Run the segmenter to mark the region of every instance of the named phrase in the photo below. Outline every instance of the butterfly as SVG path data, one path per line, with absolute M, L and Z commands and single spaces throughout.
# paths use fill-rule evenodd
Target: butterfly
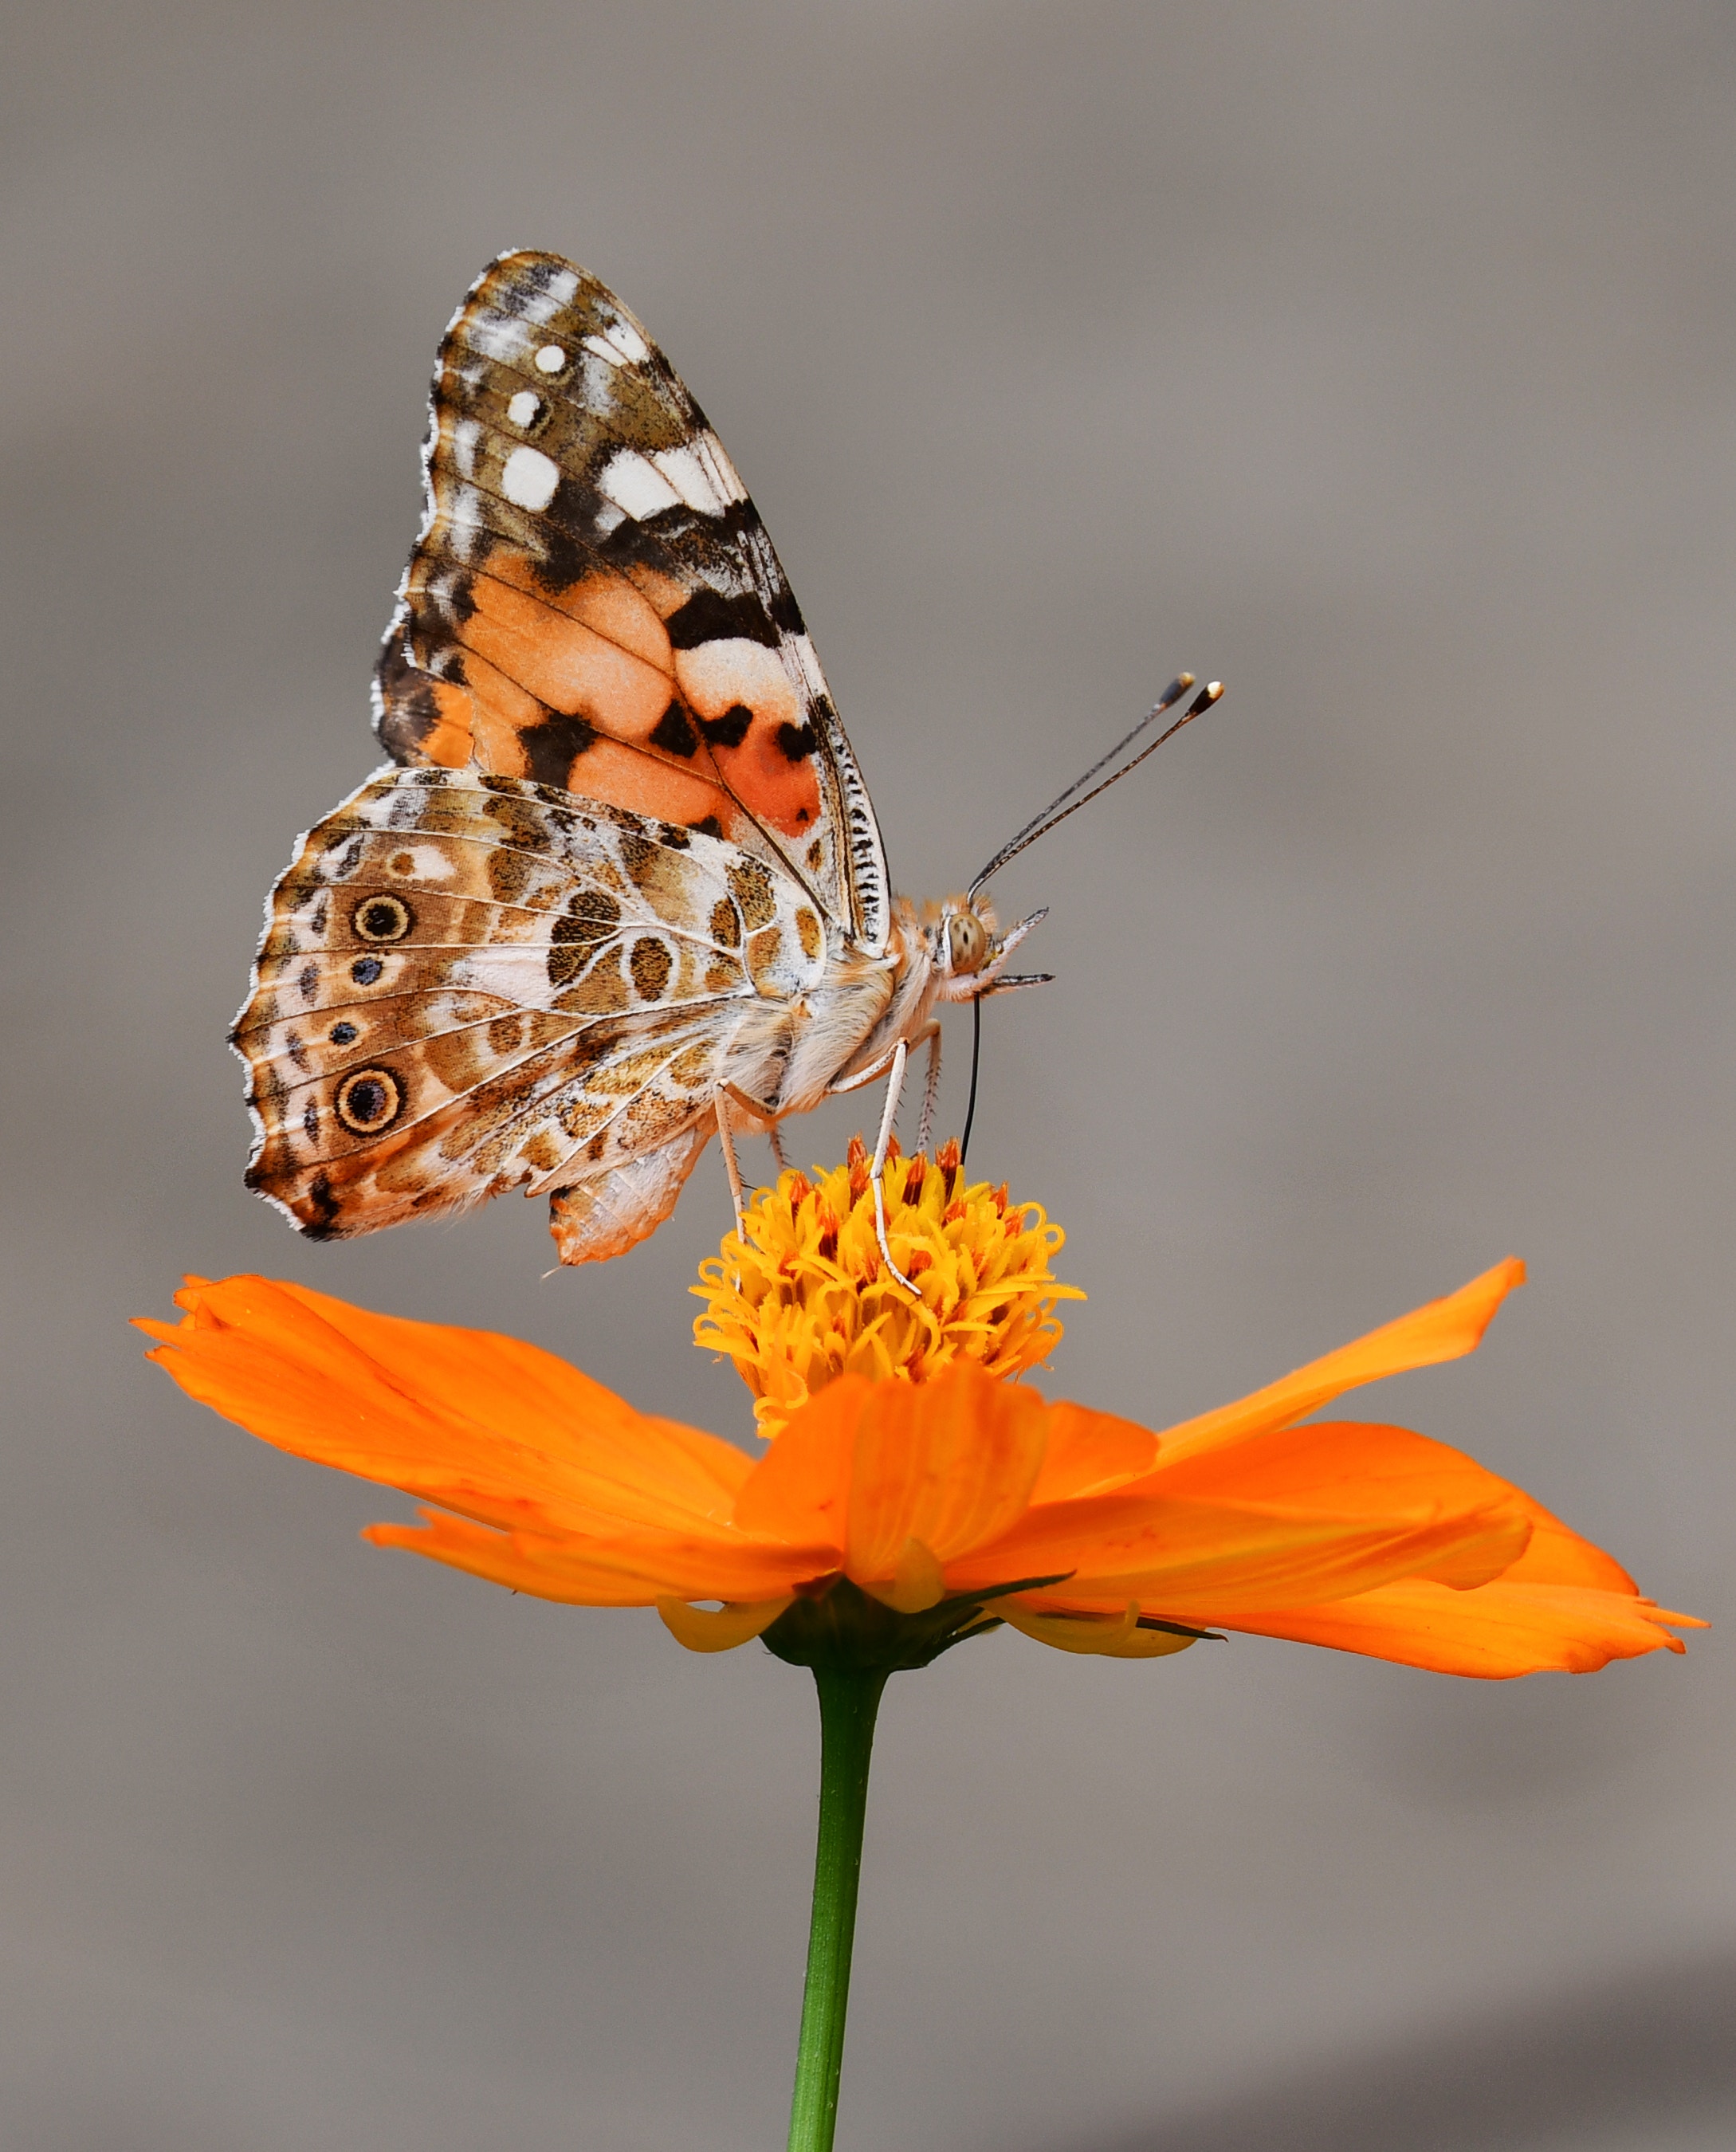
M 889 1090 L 871 1170 L 877 1200 L 909 1053 L 926 1045 L 929 1068 L 919 1148 L 931 1134 L 939 1073 L 939 1007 L 1039 982 L 1005 967 L 1041 912 L 1002 930 L 982 885 L 1040 827 L 1031 823 L 962 896 L 921 905 L 891 894 L 876 816 L 792 593 L 752 500 L 703 414 L 633 314 L 595 277 L 557 255 L 514 251 L 493 261 L 468 293 L 439 345 L 424 453 L 425 513 L 375 672 L 374 728 L 391 760 L 302 837 L 270 897 L 251 989 L 231 1037 L 246 1068 L 256 1139 L 246 1182 L 312 1238 L 343 1237 L 458 1210 L 514 1188 L 550 1196 L 551 1230 L 563 1264 L 614 1256 L 667 1218 L 708 1139 L 718 1135 L 739 1223 L 744 1199 L 735 1141 L 838 1094 L 886 1077 Z M 1153 718 L 1194 683 L 1182 674 Z M 1117 749 L 1053 805 L 1079 794 Z

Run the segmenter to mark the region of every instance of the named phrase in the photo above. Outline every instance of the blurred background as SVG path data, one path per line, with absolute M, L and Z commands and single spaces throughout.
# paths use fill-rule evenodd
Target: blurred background
M 1469 1448 L 1617 1553 L 1664 1602 L 1727 1620 L 1732 1609 L 1731 551 L 1736 487 L 1736 18 L 1726 5 L 699 4 L 63 4 L 13 6 L 0 99 L 7 749 L 7 1413 L 0 1495 L 0 2136 L 21 2152 L 748 2151 L 782 2142 L 805 1932 L 817 1725 L 807 1682 L 758 1649 L 691 1658 L 646 1614 L 556 1609 L 360 1543 L 357 1528 L 408 1504 L 269 1450 L 174 1393 L 122 1319 L 166 1310 L 179 1271 L 266 1270 L 401 1313 L 506 1329 L 562 1351 L 642 1404 L 745 1437 L 748 1400 L 730 1371 L 686 1348 L 692 1271 L 728 1221 L 714 1150 L 653 1242 L 616 1265 L 555 1276 L 540 1203 L 322 1250 L 245 1193 L 241 1073 L 224 1047 L 267 890 L 296 837 L 373 767 L 367 678 L 419 510 L 417 455 L 435 341 L 484 261 L 513 244 L 565 251 L 611 281 L 667 346 L 749 479 L 800 596 L 876 796 L 900 886 L 952 889 L 1185 667 L 1230 683 L 1223 708 L 1003 877 L 1007 905 L 1053 906 L 1033 953 L 1058 982 L 990 1010 L 975 1165 L 1051 1209 L 1082 1287 L 1049 1387 L 1159 1425 L 1224 1400 L 1520 1251 L 1533 1276 L 1473 1361 L 1364 1393 L 1361 1408 Z M 1004 1635 L 894 1683 L 882 1720 L 840 2145 L 980 2152 L 1710 2152 L 1736 2137 L 1736 1888 L 1730 1657 L 1718 1629 L 1688 1656 L 1486 1686 L 1251 1639 L 1145 1665 L 1074 1660 Z M 836 1160 L 860 1104 L 794 1126 L 794 1157 Z M 962 1119 L 968 1025 L 953 1018 L 944 1124 Z

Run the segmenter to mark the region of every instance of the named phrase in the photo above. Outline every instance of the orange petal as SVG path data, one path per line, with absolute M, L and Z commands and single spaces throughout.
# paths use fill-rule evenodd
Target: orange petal
M 1383 1424 L 1331 1420 L 1277 1429 L 1228 1448 L 1200 1451 L 1174 1463 L 1165 1452 L 1138 1490 L 1180 1498 L 1301 1503 L 1309 1507 L 1410 1514 L 1433 1507 L 1467 1507 L 1519 1490 L 1463 1452 L 1410 1429 Z
M 835 1380 L 802 1407 L 752 1469 L 735 1503 L 733 1521 L 753 1539 L 833 1546 L 830 1562 L 864 1586 L 894 1589 L 908 1545 L 916 1540 L 942 1566 L 983 1539 L 998 1536 L 1023 1510 L 1042 1460 L 1045 1408 L 1038 1395 L 964 1363 L 921 1386 L 846 1376 Z
M 836 1378 L 800 1407 L 764 1454 L 752 1463 L 735 1500 L 732 1516 L 738 1529 L 759 1540 L 825 1540 L 833 1552 L 828 1570 L 842 1566 L 856 1433 L 876 1386 L 861 1376 L 846 1375 Z
M 1560 1584 L 1632 1595 L 1637 1587 L 1618 1561 L 1566 1527 L 1533 1498 L 1457 1449 L 1406 1429 L 1364 1423 L 1317 1422 L 1278 1431 L 1228 1449 L 1201 1453 L 1174 1466 L 1160 1465 L 1149 1483 L 1168 1492 L 1206 1496 L 1336 1504 L 1349 1498 L 1359 1506 L 1414 1510 L 1429 1503 L 1467 1510 L 1502 1500 L 1517 1506 L 1531 1522 L 1531 1536 L 1520 1555 L 1500 1573 L 1510 1582 Z M 1472 1573 L 1449 1574 L 1438 1567 L 1427 1572 L 1433 1580 L 1470 1589 L 1490 1580 Z
M 1160 1436 L 1160 1468 L 1289 1424 L 1352 1388 L 1403 1372 L 1463 1356 L 1475 1348 L 1500 1302 L 1525 1278 L 1523 1262 L 1510 1257 L 1445 1298 L 1430 1302 L 1242 1399 L 1170 1429 Z
M 1504 1572 L 1521 1557 L 1540 1522 L 1554 1525 L 1530 1498 L 1459 1452 L 1404 1429 L 1334 1421 L 1277 1430 L 1243 1444 L 1165 1464 L 1111 1493 L 1034 1507 L 1005 1535 L 949 1571 L 955 1589 L 1014 1576 L 1051 1574 L 1069 1579 L 1069 1598 L 1170 1595 L 1171 1604 L 1207 1608 L 1207 1626 L 1230 1607 L 1308 1603 L 1420 1574 L 1466 1589 Z
M 643 1415 L 556 1357 L 512 1338 L 374 1315 L 302 1287 L 243 1276 L 181 1293 L 182 1324 L 140 1323 L 161 1342 L 150 1355 L 192 1396 L 278 1446 L 502 1525 L 674 1525 L 724 1518 L 750 1462 L 718 1438 Z
M 1047 1449 L 1030 1500 L 1034 1505 L 1104 1493 L 1125 1485 L 1150 1470 L 1158 1454 L 1158 1439 L 1150 1429 L 1117 1417 L 1063 1402 L 1049 1406 Z
M 1669 1612 L 1633 1594 L 1566 1585 L 1515 1582 L 1510 1575 L 1473 1591 L 1454 1591 L 1439 1584 L 1414 1580 L 1394 1583 L 1342 1602 L 1276 1612 L 1226 1616 L 1223 1627 L 1348 1651 L 1454 1675 L 1501 1678 L 1548 1669 L 1581 1672 L 1664 1647 L 1680 1653 L 1686 1647 L 1663 1626 L 1704 1627 L 1690 1617 Z
M 670 1580 L 636 1570 L 624 1561 L 600 1561 L 591 1551 L 525 1543 L 515 1535 L 438 1510 L 424 1510 L 420 1525 L 380 1522 L 363 1527 L 362 1537 L 375 1545 L 404 1549 L 519 1592 L 566 1603 L 600 1606 L 649 1606 L 670 1591 Z
M 1467 1526 L 1462 1537 L 1446 1529 L 1429 1556 L 1425 1529 L 1407 1550 L 1396 1540 L 1386 1554 L 1421 1557 L 1408 1574 L 1380 1579 L 1372 1560 L 1361 1591 L 1317 1601 L 1331 1549 L 1323 1547 L 1309 1589 L 1278 1608 L 1253 1606 L 1246 1595 L 1281 1569 L 1287 1551 L 1249 1543 L 1211 1591 L 1190 1596 L 1173 1571 L 1164 1587 L 1139 1591 L 1143 1611 L 1187 1624 L 1284 1637 L 1462 1674 L 1502 1677 L 1554 1667 L 1579 1672 L 1657 1648 L 1682 1649 L 1663 1625 L 1702 1626 L 1642 1600 L 1617 1562 L 1561 1524 L 1533 1499 L 1458 1452 L 1404 1429 L 1348 1423 L 1316 1423 L 1160 1468 L 1140 1484 L 1175 1489 L 1190 1499 L 1242 1497 L 1248 1517 L 1282 1505 L 1299 1524 L 1311 1505 L 1362 1506 L 1367 1519 L 1421 1520 L 1433 1506 L 1439 1525 Z M 1090 1573 L 1096 1551 L 1084 1547 L 1069 1583 L 1021 1601 L 1025 1611 L 1052 1617 L 1067 1609 L 1111 1620 L 1133 1580 Z M 1290 1550 L 1298 1575 L 1306 1574 L 1309 1549 Z
M 1299 1504 L 1217 1503 L 1146 1498 L 1121 1502 L 1113 1497 L 1035 1512 L 1002 1540 L 948 1566 L 948 1584 L 955 1591 L 985 1586 L 1009 1577 L 1052 1575 L 1066 1578 L 1066 1598 L 1121 1603 L 1134 1596 L 1148 1610 L 1207 1627 L 1229 1617 L 1229 1611 L 1332 1601 L 1449 1565 L 1480 1578 L 1505 1571 L 1525 1549 L 1532 1525 L 1518 1500 L 1499 1500 L 1463 1510 L 1310 1509 Z M 1087 1530 L 1069 1510 L 1092 1512 Z
M 606 1540 L 498 1530 L 441 1511 L 424 1511 L 421 1525 L 378 1524 L 367 1527 L 363 1535 L 376 1545 L 398 1547 L 491 1580 L 515 1591 L 562 1602 L 595 1605 L 652 1605 L 661 1599 L 720 1599 L 741 1603 L 785 1596 L 825 1566 L 811 1550 L 760 1547 L 727 1532 L 713 1536 L 642 1534 Z
M 657 1602 L 657 1613 L 675 1639 L 690 1651 L 708 1653 L 736 1648 L 763 1633 L 792 1602 L 786 1597 L 747 1605 L 726 1604 L 715 1610 L 697 1607 L 680 1600 L 663 1599 Z
M 1532 1538 L 1523 1556 L 1504 1575 L 1503 1581 L 1514 1584 L 1564 1586 L 1637 1597 L 1637 1586 L 1616 1559 L 1574 1532 L 1528 1495 L 1523 1497 L 1533 1523 Z
M 921 1612 L 937 1605 L 946 1595 L 944 1572 L 940 1559 L 918 1538 L 907 1540 L 889 1583 L 871 1587 L 874 1595 L 898 1613 Z
M 1046 1412 L 1041 1398 L 1016 1384 L 995 1380 L 969 1363 L 962 1363 L 925 1384 L 878 1384 L 858 1426 L 847 1520 L 845 1571 L 860 1585 L 890 1581 L 897 1575 L 909 1541 L 916 1540 L 941 1564 L 1003 1534 L 1024 1510 L 1043 1456 Z

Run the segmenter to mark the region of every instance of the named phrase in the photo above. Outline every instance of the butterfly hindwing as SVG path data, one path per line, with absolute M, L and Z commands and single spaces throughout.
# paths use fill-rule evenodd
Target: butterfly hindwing
M 394 759 L 525 779 L 728 840 L 789 877 L 870 956 L 886 948 L 891 913 L 883 855 L 871 808 L 797 607 L 755 508 L 704 416 L 634 317 L 598 282 L 559 256 L 518 251 L 485 271 L 447 331 L 434 378 L 426 461 L 428 510 L 378 670 L 378 728 Z
M 382 771 L 305 837 L 272 897 L 252 992 L 236 1025 L 235 1043 L 248 1063 L 257 1140 L 248 1180 L 317 1236 L 341 1236 L 470 1204 L 506 1189 L 569 1190 L 625 1173 L 613 1207 L 632 1210 L 639 1231 L 609 1241 L 608 1203 L 567 1199 L 573 1261 L 627 1245 L 666 1215 L 712 1125 L 720 1070 L 746 1010 L 795 999 L 820 977 L 825 940 L 820 921 L 800 886 L 749 852 L 698 833 L 510 779 L 427 767 Z

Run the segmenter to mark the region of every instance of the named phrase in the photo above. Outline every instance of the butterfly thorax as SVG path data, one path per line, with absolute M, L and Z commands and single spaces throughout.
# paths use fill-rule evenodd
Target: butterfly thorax
M 769 1119 L 811 1109 L 886 1029 L 889 1015 L 900 999 L 901 960 L 893 951 L 876 957 L 845 936 L 830 934 L 818 976 L 786 1002 L 763 998 L 744 1009 L 729 1048 L 723 1080 L 749 1099 L 764 1103 Z
M 899 1042 L 912 1048 L 932 1031 L 937 1003 L 971 999 L 992 978 L 1003 954 L 992 906 L 957 896 L 941 902 L 894 898 L 886 952 L 873 956 L 843 933 L 830 936 L 818 980 L 788 1004 L 764 1003 L 744 1016 L 730 1051 L 728 1081 L 777 1117 L 810 1110 L 828 1094 L 884 1072 Z

